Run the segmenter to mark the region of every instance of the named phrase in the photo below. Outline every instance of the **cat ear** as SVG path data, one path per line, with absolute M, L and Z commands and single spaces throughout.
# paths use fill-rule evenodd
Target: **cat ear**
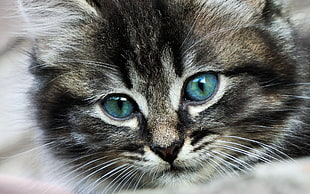
M 31 52 L 35 53 L 36 59 L 40 64 L 47 64 L 43 67 L 60 67 L 56 62 L 61 53 L 66 53 L 74 49 L 78 49 L 79 44 L 72 40 L 72 37 L 80 33 L 81 30 L 87 31 L 86 24 L 90 24 L 90 21 L 97 20 L 97 13 L 95 8 L 85 0 L 17 0 L 19 9 L 25 19 L 26 23 L 23 31 L 23 36 L 34 41 L 34 46 Z M 80 26 L 85 27 L 81 29 Z
M 245 2 L 251 7 L 259 14 L 264 16 L 265 17 L 276 16 L 274 15 L 280 16 L 286 13 L 286 3 L 282 0 L 240 0 Z
M 241 0 L 244 1 L 250 5 L 252 7 L 258 11 L 261 11 L 265 8 L 266 4 L 266 0 Z
M 20 11 L 28 24 L 26 31 L 27 32 L 35 37 L 42 36 L 51 36 L 56 35 L 63 31 L 68 30 L 68 24 L 72 24 L 77 22 L 81 22 L 86 19 L 85 15 L 89 15 L 91 17 L 97 15 L 95 8 L 85 0 L 68 0 L 64 1 L 58 0 L 52 0 L 48 1 L 44 0 L 18 0 L 18 6 Z

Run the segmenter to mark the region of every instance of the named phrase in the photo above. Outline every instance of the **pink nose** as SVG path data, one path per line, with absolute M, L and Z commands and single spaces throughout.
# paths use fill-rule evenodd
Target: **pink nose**
M 171 164 L 172 164 L 175 159 L 176 159 L 182 145 L 182 143 L 178 141 L 176 142 L 175 142 L 170 146 L 165 148 L 158 146 L 151 146 L 152 151 L 162 158 L 165 161 Z

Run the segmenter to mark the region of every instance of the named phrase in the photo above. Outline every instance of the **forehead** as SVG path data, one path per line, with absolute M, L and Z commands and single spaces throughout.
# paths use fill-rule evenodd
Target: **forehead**
M 105 21 L 101 26 L 96 36 L 102 45 L 109 45 L 107 52 L 110 61 L 115 65 L 119 66 L 122 71 L 123 77 L 126 72 L 125 77 L 129 77 L 130 72 L 134 72 L 141 77 L 146 77 L 149 79 L 155 76 L 161 75 L 165 69 L 163 65 L 163 59 L 169 59 L 176 73 L 180 75 L 182 71 L 182 66 L 180 62 L 181 47 L 186 31 L 183 19 L 172 17 L 173 14 L 168 5 L 161 4 L 160 1 L 122 1 L 114 4 L 112 3 L 101 9 L 101 11 Z
M 181 77 L 184 72 L 185 65 L 190 61 L 194 54 L 203 53 L 204 58 L 211 54 L 211 48 L 220 39 L 216 38 L 223 34 L 252 23 L 249 19 L 250 17 L 245 18 L 240 9 L 246 5 L 241 4 L 238 6 L 232 7 L 225 4 L 220 4 L 216 1 L 162 1 L 138 0 L 136 1 L 112 1 L 109 3 L 106 1 L 101 1 L 100 11 L 103 21 L 97 31 L 96 36 L 105 49 L 104 53 L 108 58 L 108 62 L 119 67 L 121 75 L 125 80 L 129 87 L 132 87 L 132 77 L 143 79 L 144 82 L 158 79 L 165 76 L 164 72 L 168 71 L 176 76 Z M 242 12 L 252 12 L 249 8 Z

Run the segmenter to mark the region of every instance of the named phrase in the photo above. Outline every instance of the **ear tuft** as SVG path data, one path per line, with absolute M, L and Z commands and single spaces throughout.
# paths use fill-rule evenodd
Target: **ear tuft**
M 27 22 L 29 27 L 25 30 L 30 34 L 35 37 L 46 36 L 59 36 L 60 32 L 68 30 L 68 26 L 75 23 L 82 22 L 87 18 L 92 17 L 96 17 L 97 13 L 95 9 L 85 0 L 68 0 L 64 1 L 56 0 L 18 0 L 19 9 L 22 14 Z M 90 16 L 85 18 L 85 15 Z
M 286 7 L 287 2 L 283 0 L 241 0 L 247 3 L 250 7 L 254 8 L 257 12 L 257 13 L 261 14 L 265 17 L 282 16 L 287 14 L 287 10 Z
M 253 7 L 260 12 L 263 11 L 266 5 L 266 0 L 242 0 L 248 3 L 251 7 Z

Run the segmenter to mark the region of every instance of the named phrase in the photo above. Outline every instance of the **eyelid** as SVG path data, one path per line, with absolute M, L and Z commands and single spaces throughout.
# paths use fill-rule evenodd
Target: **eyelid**
M 97 118 L 108 124 L 120 127 L 128 127 L 132 129 L 137 129 L 139 125 L 138 117 L 134 116 L 132 118 L 124 120 L 119 120 L 113 119 L 109 117 L 104 113 L 103 114 L 102 108 L 98 105 L 96 106 L 94 106 L 94 108 L 91 114 L 89 115 L 95 118 Z

